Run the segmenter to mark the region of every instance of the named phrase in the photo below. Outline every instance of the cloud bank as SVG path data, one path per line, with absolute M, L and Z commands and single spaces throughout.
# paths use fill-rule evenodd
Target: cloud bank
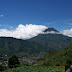
M 4 29 L 0 29 L 0 37 L 11 37 L 21 39 L 25 39 L 23 40 L 28 39 L 29 39 L 36 36 L 41 33 L 46 29 L 47 29 L 47 27 L 42 25 L 38 25 L 28 24 L 27 25 L 19 24 L 18 27 L 13 30 Z
M 46 32 L 43 32 L 44 30 L 48 28 L 48 27 L 42 25 L 28 24 L 27 25 L 19 24 L 18 27 L 12 30 L 12 26 L 10 30 L 6 29 L 0 29 L 0 37 L 11 37 L 19 39 L 23 39 L 24 40 L 32 38 L 38 35 L 39 34 L 62 34 L 66 36 L 72 37 L 72 29 L 68 30 L 63 30 L 63 31 L 59 33 L 59 32 L 52 31 L 48 32 L 50 31 Z
M 62 34 L 67 36 L 72 37 L 72 28 L 69 30 L 64 30 L 61 32 Z

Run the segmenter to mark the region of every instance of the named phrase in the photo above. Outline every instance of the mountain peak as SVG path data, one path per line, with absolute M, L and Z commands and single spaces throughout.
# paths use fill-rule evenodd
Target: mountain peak
M 49 28 L 44 31 L 45 32 L 51 32 L 49 31 L 60 32 L 53 28 Z

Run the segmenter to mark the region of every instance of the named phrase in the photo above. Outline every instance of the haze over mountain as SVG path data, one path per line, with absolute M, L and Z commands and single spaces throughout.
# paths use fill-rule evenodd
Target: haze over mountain
M 8 54 L 9 55 L 22 53 L 25 54 L 37 54 L 43 52 L 41 53 L 45 53 L 49 51 L 58 50 L 62 49 L 66 47 L 71 44 L 72 44 L 72 38 L 67 36 L 61 35 L 63 34 L 51 33 L 45 33 L 47 34 L 42 33 L 32 38 L 27 40 L 23 40 L 10 37 L 0 37 L 0 55 L 4 54 Z M 59 32 L 53 28 L 48 28 L 50 29 L 46 29 L 45 32 L 46 32 L 50 31 Z

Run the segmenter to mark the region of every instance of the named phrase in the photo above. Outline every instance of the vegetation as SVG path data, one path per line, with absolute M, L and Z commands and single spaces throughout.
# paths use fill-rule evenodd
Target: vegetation
M 7 67 L 0 65 L 0 71 L 6 70 L 7 68 Z
M 8 65 L 9 68 L 14 68 L 20 66 L 20 63 L 17 56 L 15 55 L 13 55 L 13 56 L 9 58 Z
M 27 40 L 15 39 L 16 38 L 6 37 L 0 37 L 0 55 L 3 55 L 4 52 L 4 54 L 6 58 L 6 59 L 4 58 L 3 57 L 4 61 L 7 61 L 7 57 L 8 59 L 7 55 L 14 55 L 10 57 L 8 61 L 8 68 L 9 69 L 5 70 L 6 68 L 4 66 L 0 66 L 0 71 L 7 72 L 55 72 L 59 71 L 61 72 L 65 72 L 65 66 L 68 67 L 71 65 L 72 65 L 72 45 L 68 46 L 68 45 L 72 43 L 72 38 L 65 36 L 61 34 L 39 34 L 39 35 L 31 39 Z M 40 58 L 35 61 L 37 63 L 33 63 L 33 65 L 31 64 L 25 63 L 21 65 L 20 64 L 20 63 L 17 56 L 12 54 L 22 54 L 23 56 L 23 52 L 27 57 L 29 55 L 33 56 L 37 56 L 38 52 L 39 53 L 43 56 L 41 56 L 42 58 Z M 44 53 L 45 53 L 48 52 L 44 57 L 43 57 Z M 58 32 L 57 30 L 54 31 Z M 46 29 L 45 33 L 47 31 Z M 21 57 L 21 56 L 22 55 L 18 56 Z M 51 30 L 53 30 L 52 28 Z M 67 46 L 69 47 L 66 47 Z M 37 55 L 34 55 L 35 54 Z
M 22 66 L 20 67 L 14 68 L 3 71 L 4 72 L 57 72 L 58 71 L 65 72 L 65 67 L 63 66 L 50 67 L 42 66 Z
M 41 58 L 37 60 L 37 64 L 40 65 L 53 66 L 68 66 L 72 65 L 72 45 L 69 46 L 64 49 L 57 51 L 53 51 L 47 52 L 49 53 L 45 55 L 44 58 Z
M 10 55 L 10 56 L 14 54 L 21 54 L 19 53 L 30 54 L 28 55 L 32 54 L 31 55 L 35 54 L 39 54 L 40 52 L 45 53 L 49 51 L 62 49 L 66 47 L 72 43 L 72 38 L 59 34 L 41 34 L 31 39 L 27 40 L 15 39 L 16 38 L 6 37 L 0 37 L 0 55 Z

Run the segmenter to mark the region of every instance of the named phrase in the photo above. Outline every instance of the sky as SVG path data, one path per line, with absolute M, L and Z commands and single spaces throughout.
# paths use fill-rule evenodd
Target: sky
M 43 29 L 43 30 L 38 29 L 41 31 L 42 31 L 47 28 L 48 26 L 48 28 L 51 27 L 56 29 L 64 34 L 69 36 L 72 37 L 72 33 L 71 35 L 72 31 L 72 0 L 0 0 L 0 36 L 8 33 L 9 31 L 12 32 L 17 31 L 17 28 L 19 28 L 19 26 L 23 26 L 22 28 L 25 30 L 24 28 L 28 28 L 27 27 L 28 24 L 30 28 L 29 27 L 29 31 L 31 28 L 36 26 L 37 29 L 37 25 L 38 26 Z M 20 29 L 19 33 L 21 31 Z M 22 35 L 24 33 L 23 31 Z M 44 27 L 46 28 L 43 28 Z

